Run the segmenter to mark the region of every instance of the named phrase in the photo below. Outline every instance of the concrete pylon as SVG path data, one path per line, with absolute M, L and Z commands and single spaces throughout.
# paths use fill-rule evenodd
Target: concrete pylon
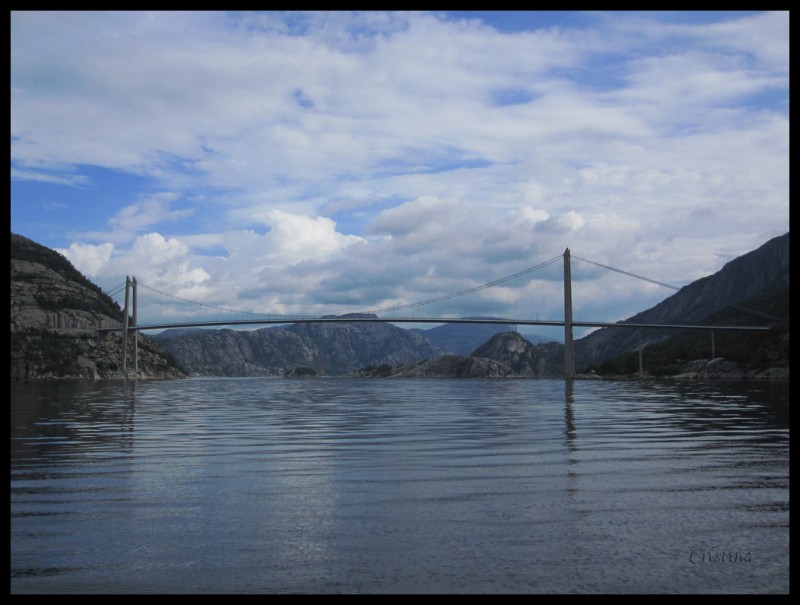
M 129 319 L 129 293 L 130 281 L 129 276 L 126 276 L 125 285 L 124 308 L 123 333 L 122 334 L 122 371 L 124 376 L 127 369 L 127 343 Z
M 565 336 L 564 340 L 565 350 L 564 375 L 565 379 L 569 380 L 573 379 L 575 374 L 574 363 L 573 333 L 572 318 L 571 270 L 571 257 L 569 247 L 564 251 L 564 320 Z
M 137 326 L 137 281 L 134 275 L 132 279 L 132 304 L 133 308 L 132 313 L 132 324 L 134 328 Z M 133 330 L 133 367 L 135 372 L 138 372 L 138 330 Z

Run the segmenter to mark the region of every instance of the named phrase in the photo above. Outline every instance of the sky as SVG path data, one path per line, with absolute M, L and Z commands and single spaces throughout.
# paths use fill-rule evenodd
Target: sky
M 62 253 L 87 277 L 108 290 L 133 275 L 141 283 L 192 301 L 251 312 L 323 314 L 373 310 L 422 301 L 485 284 L 559 257 L 569 248 L 572 255 L 678 287 L 719 270 L 726 263 L 789 231 L 789 12 L 36 12 L 10 13 L 11 230 Z M 651 307 L 675 291 L 573 259 L 573 317 L 590 321 L 618 321 Z M 534 318 L 559 320 L 564 308 L 558 262 L 540 280 Z M 486 290 L 484 314 L 501 312 Z M 455 299 L 450 314 L 472 314 Z

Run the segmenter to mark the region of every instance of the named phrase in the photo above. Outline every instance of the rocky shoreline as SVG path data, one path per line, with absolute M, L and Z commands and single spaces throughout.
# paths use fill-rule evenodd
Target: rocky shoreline
M 726 379 L 749 380 L 789 380 L 790 374 L 790 367 L 771 367 L 762 369 L 746 371 L 737 365 L 723 358 L 717 358 L 708 360 L 695 360 L 688 363 L 684 371 L 670 377 L 676 379 Z
M 371 366 L 352 372 L 348 377 L 369 378 L 519 378 L 556 379 L 560 376 L 536 376 L 529 373 L 523 374 L 516 372 L 508 365 L 494 360 L 472 356 L 446 355 L 439 358 L 425 361 L 415 365 L 391 367 L 386 364 L 379 366 Z M 790 374 L 789 367 L 774 367 L 746 372 L 736 364 L 722 358 L 707 360 L 695 360 L 686 364 L 684 371 L 674 375 L 654 376 L 649 374 L 615 375 L 602 376 L 593 372 L 575 374 L 574 380 L 747 380 L 788 381 Z
M 128 342 L 129 356 L 126 371 L 122 371 L 121 357 L 122 349 L 121 337 L 116 332 L 100 335 L 94 332 L 69 335 L 42 332 L 36 333 L 13 334 L 10 361 L 10 380 L 99 380 L 130 379 L 153 380 L 186 378 L 186 374 L 167 358 L 157 345 L 145 338 L 140 338 L 138 345 L 138 369 L 134 372 L 132 359 L 133 349 L 132 344 Z

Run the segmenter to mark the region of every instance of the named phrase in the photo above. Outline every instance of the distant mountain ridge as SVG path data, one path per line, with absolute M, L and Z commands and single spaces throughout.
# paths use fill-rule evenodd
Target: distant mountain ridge
M 459 355 L 467 355 L 496 334 L 513 330 L 515 326 L 508 324 L 444 324 L 430 329 L 421 329 L 417 328 L 409 330 L 423 336 L 435 345 L 448 352 Z
M 338 323 L 293 324 L 281 329 L 269 328 L 254 331 L 214 330 L 183 330 L 179 332 L 167 331 L 154 337 L 164 348 L 177 358 L 190 373 L 204 375 L 247 376 L 283 376 L 299 367 L 307 368 L 324 375 L 344 375 L 364 366 L 412 364 L 447 353 L 419 334 L 385 323 L 345 322 Z

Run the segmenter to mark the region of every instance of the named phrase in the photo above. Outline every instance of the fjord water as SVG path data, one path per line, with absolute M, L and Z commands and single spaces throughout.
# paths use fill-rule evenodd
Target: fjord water
M 11 592 L 18 593 L 784 593 L 789 591 L 789 454 L 788 383 L 421 379 L 195 379 L 161 382 L 75 383 L 20 383 L 11 385 Z

